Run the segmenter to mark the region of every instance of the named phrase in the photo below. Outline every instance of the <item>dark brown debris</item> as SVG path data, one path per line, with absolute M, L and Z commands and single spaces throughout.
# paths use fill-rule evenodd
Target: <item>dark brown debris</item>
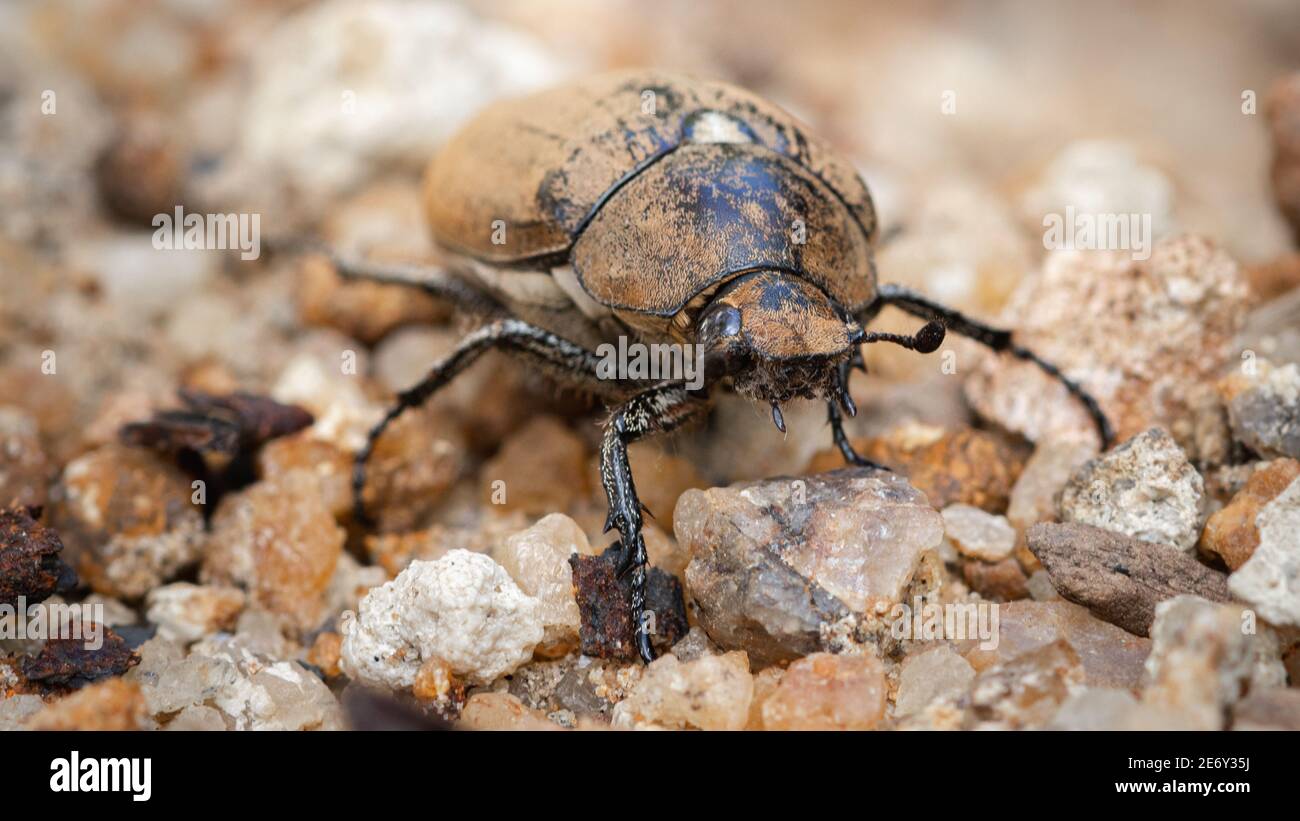
M 60 557 L 63 546 L 57 532 L 38 523 L 40 508 L 18 507 L 0 511 L 0 604 L 16 606 L 21 597 L 28 604 L 38 603 L 57 593 L 66 593 L 77 586 L 77 575 Z
M 616 578 L 621 549 L 615 544 L 599 556 L 571 555 L 570 560 L 580 614 L 580 631 L 581 653 L 591 657 L 630 660 L 637 658 L 633 620 L 630 604 L 630 577 Z M 650 567 L 647 571 L 647 609 L 654 613 L 656 618 L 652 644 L 661 652 L 672 646 L 689 631 L 681 585 L 677 578 L 658 568 Z
M 106 626 L 101 625 L 102 643 L 97 649 L 88 649 L 85 635 L 93 634 L 94 626 L 83 626 L 82 638 L 49 638 L 39 654 L 22 660 L 20 673 L 33 688 L 43 693 L 75 690 L 98 680 L 121 675 L 140 662 L 140 658 L 131 649 L 126 640 Z
M 1192 556 L 1174 547 L 1141 541 L 1127 536 L 1080 523 L 1039 523 L 1027 531 L 1028 548 L 1042 562 L 1055 588 L 1066 599 L 1087 607 L 1098 617 L 1137 635 L 1148 636 L 1157 603 L 1181 594 L 1193 594 L 1212 601 L 1229 601 L 1226 575 L 1201 564 Z
M 188 411 L 168 410 L 156 413 L 153 419 L 147 422 L 131 423 L 121 428 L 120 437 L 123 444 L 169 453 L 188 450 L 200 453 L 217 453 L 233 457 L 239 450 L 240 432 L 237 426 L 227 421 Z
M 298 406 L 282 404 L 266 397 L 240 392 L 220 396 L 194 391 L 182 390 L 179 394 L 187 409 L 160 411 L 149 421 L 125 425 L 119 435 L 124 444 L 173 453 L 187 450 L 202 453 L 214 453 L 232 457 L 255 450 L 267 441 L 296 432 L 312 424 L 313 416 Z

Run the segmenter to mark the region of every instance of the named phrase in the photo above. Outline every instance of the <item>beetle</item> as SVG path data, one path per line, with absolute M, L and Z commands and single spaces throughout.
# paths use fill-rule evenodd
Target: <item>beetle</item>
M 708 409 L 710 388 L 726 387 L 771 406 L 775 426 L 785 431 L 780 405 L 797 397 L 825 400 L 833 441 L 850 464 L 880 468 L 855 452 L 843 429 L 843 413 L 857 413 L 846 387 L 864 344 L 888 341 L 925 354 L 937 350 L 949 330 L 1037 365 L 1067 388 L 1086 408 L 1106 448 L 1112 428 L 1095 400 L 1055 366 L 1012 342 L 1011 333 L 978 322 L 902 287 L 878 284 L 872 254 L 880 233 L 870 192 L 852 165 L 777 106 L 732 85 L 650 70 L 604 74 L 486 107 L 433 157 L 424 177 L 424 204 L 433 239 L 447 257 L 445 268 L 422 270 L 333 257 L 342 277 L 413 284 L 482 315 L 484 321 L 416 385 L 402 392 L 356 456 L 352 487 L 358 521 L 367 522 L 362 496 L 367 458 L 384 429 L 405 410 L 420 405 L 489 349 L 513 351 L 606 399 L 611 405 L 600 448 L 600 476 L 609 506 L 605 530 L 618 529 L 621 575 L 629 574 L 638 653 L 647 663 L 654 658 L 645 610 L 647 553 L 642 533 L 642 511 L 626 456 L 630 442 L 674 430 Z M 700 346 L 703 351 L 704 383 L 603 378 L 597 347 L 619 338 Z M 884 308 L 891 305 L 928 321 L 913 335 L 868 332 L 865 327 Z

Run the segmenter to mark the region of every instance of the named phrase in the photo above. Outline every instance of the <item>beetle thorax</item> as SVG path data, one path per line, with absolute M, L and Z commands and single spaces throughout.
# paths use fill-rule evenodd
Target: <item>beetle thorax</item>
M 833 397 L 838 391 L 838 365 L 848 358 L 862 331 L 855 322 L 844 318 L 844 311 L 815 286 L 788 272 L 758 269 L 733 280 L 718 292 L 701 316 L 698 326 L 698 340 L 705 346 L 707 366 L 715 377 L 730 377 L 736 390 L 760 401 L 780 403 L 794 398 Z

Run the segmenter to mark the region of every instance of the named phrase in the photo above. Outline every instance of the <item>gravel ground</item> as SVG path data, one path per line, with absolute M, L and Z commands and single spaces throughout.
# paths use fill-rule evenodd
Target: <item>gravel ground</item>
M 336 729 L 372 726 L 375 699 L 400 702 L 409 725 L 487 729 L 1300 729 L 1300 150 L 1300 74 L 1286 75 L 1300 42 L 1300 14 L 1283 4 L 1104 3 L 1050 11 L 1030 5 L 697 3 L 524 2 L 49 0 L 0 6 L 0 729 Z M 881 215 L 880 275 L 1005 327 L 1094 395 L 1116 427 L 1117 443 L 1103 453 L 1077 402 L 1029 363 L 991 354 L 952 336 L 930 357 L 877 345 L 853 383 L 855 449 L 891 470 L 845 469 L 819 404 L 792 402 L 778 434 L 765 407 L 724 395 L 707 420 L 667 439 L 634 444 L 629 457 L 644 506 L 657 661 L 637 662 L 625 581 L 618 576 L 597 465 L 603 405 L 499 354 L 488 355 L 424 407 L 405 415 L 376 443 L 364 496 L 372 522 L 357 521 L 351 499 L 352 456 L 397 392 L 415 382 L 470 326 L 446 305 L 407 287 L 343 281 L 328 258 L 292 244 L 304 236 L 371 259 L 438 266 L 422 213 L 421 170 L 440 145 L 485 102 L 598 70 L 639 65 L 670 67 L 747 85 L 806 119 L 864 173 Z M 1046 247 L 1045 232 L 1061 214 L 1138 214 L 1142 240 L 1126 250 Z M 184 214 L 234 214 L 226 249 L 185 248 Z M 886 312 L 878 329 L 913 333 L 919 322 Z M 59 618 L 76 636 L 41 632 Z

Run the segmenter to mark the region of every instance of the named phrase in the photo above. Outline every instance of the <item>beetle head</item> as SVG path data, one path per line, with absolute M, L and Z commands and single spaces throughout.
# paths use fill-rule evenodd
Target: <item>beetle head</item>
M 729 375 L 739 393 L 776 405 L 794 398 L 834 397 L 838 392 L 837 366 L 847 358 L 864 332 L 857 323 L 845 318 L 845 312 L 814 285 L 786 272 L 761 270 L 738 277 L 718 292 L 702 313 L 697 324 L 698 342 L 704 346 L 706 370 L 710 380 Z

